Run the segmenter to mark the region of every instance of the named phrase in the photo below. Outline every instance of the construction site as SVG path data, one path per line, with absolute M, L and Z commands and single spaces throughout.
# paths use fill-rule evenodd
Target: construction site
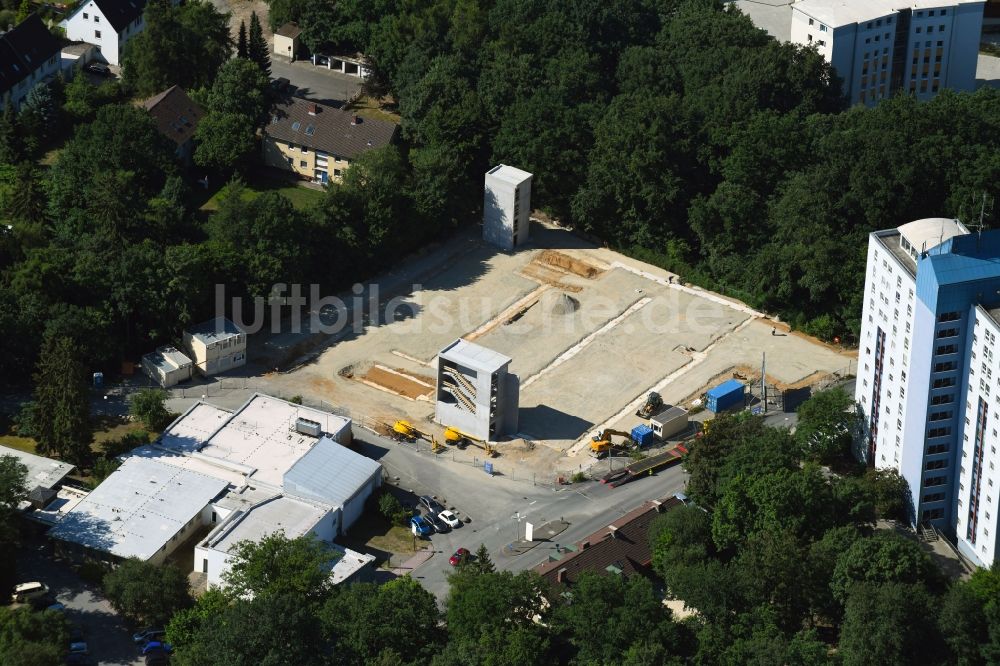
M 689 406 L 721 380 L 754 372 L 766 353 L 768 383 L 781 387 L 808 386 L 853 373 L 854 355 L 792 332 L 739 302 L 685 284 L 681 277 L 592 244 L 569 231 L 532 220 L 530 240 L 512 253 L 499 251 L 468 230 L 402 264 L 377 283 L 379 312 L 366 312 L 363 329 L 334 334 L 292 333 L 251 340 L 251 361 L 278 369 L 264 378 L 279 394 L 299 394 L 340 406 L 390 429 L 400 419 L 438 442 L 446 442 L 445 428 L 466 429 L 435 417 L 439 353 L 463 339 L 509 361 L 502 368 L 518 381 L 515 429 L 499 438 L 483 432 L 469 438 L 495 440 L 497 452 L 519 462 L 549 469 L 577 467 L 566 457 L 586 456 L 593 432 L 608 428 L 626 431 L 639 422 L 635 414 L 653 390 L 669 405 Z

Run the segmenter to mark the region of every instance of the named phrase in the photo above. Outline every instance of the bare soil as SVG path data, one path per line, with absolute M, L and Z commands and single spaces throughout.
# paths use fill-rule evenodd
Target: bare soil
M 426 377 L 418 377 L 402 376 L 373 365 L 361 378 L 361 379 L 381 386 L 393 392 L 415 400 L 422 397 L 429 396 L 433 389 L 421 382 L 433 385 L 434 380 Z

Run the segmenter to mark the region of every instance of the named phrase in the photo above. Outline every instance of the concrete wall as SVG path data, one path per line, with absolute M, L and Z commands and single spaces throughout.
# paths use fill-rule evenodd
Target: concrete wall
M 530 225 L 530 205 L 531 181 L 530 177 L 519 183 L 515 184 L 494 175 L 495 170 L 503 167 L 496 167 L 485 174 L 484 195 L 484 240 L 502 249 L 510 251 L 528 241 Z

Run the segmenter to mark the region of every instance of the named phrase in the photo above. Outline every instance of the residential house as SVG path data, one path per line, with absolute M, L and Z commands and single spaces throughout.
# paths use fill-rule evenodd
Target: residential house
M 676 495 L 660 500 L 650 500 L 573 545 L 564 546 L 566 552 L 550 556 L 550 560 L 535 567 L 535 571 L 542 577 L 555 584 L 570 586 L 585 572 L 628 576 L 637 575 L 651 576 L 652 549 L 648 539 L 649 528 L 656 517 L 666 511 L 682 505 L 684 501 Z
M 120 65 L 125 43 L 144 29 L 143 13 L 146 5 L 146 0 L 85 0 L 59 24 L 65 29 L 67 39 L 90 43 L 96 46 L 103 61 L 116 66 Z
M 0 36 L 0 97 L 4 106 L 9 102 L 18 107 L 27 94 L 38 82 L 46 80 L 53 76 L 60 70 L 60 40 L 51 34 L 37 14 L 32 14 L 10 30 Z
M 815 48 L 835 69 L 843 81 L 843 92 L 850 102 L 871 105 L 898 93 L 909 94 L 921 99 L 929 99 L 945 88 L 962 91 L 974 91 L 984 8 L 984 0 L 909 0 L 901 3 L 894 0 L 802 0 L 791 5 L 790 41 Z
M 175 85 L 144 101 L 143 106 L 153 119 L 160 132 L 176 144 L 176 155 L 184 164 L 189 164 L 193 155 L 194 135 L 198 123 L 205 113 L 180 87 Z
M 264 128 L 263 147 L 264 162 L 271 167 L 293 172 L 316 183 L 339 182 L 349 163 L 362 153 L 389 145 L 396 137 L 397 127 L 394 123 L 362 117 L 352 112 L 294 97 L 275 106 L 271 120 Z
M 207 377 L 245 365 L 247 340 L 246 333 L 231 321 L 223 317 L 218 317 L 183 333 L 184 346 L 193 360 L 196 370 Z

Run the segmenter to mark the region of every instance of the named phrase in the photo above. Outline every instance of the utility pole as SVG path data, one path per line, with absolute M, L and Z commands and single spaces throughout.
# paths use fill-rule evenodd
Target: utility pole
M 766 373 L 766 352 L 762 352 L 761 380 L 762 390 L 763 411 L 762 414 L 766 414 L 767 410 L 767 396 Z

